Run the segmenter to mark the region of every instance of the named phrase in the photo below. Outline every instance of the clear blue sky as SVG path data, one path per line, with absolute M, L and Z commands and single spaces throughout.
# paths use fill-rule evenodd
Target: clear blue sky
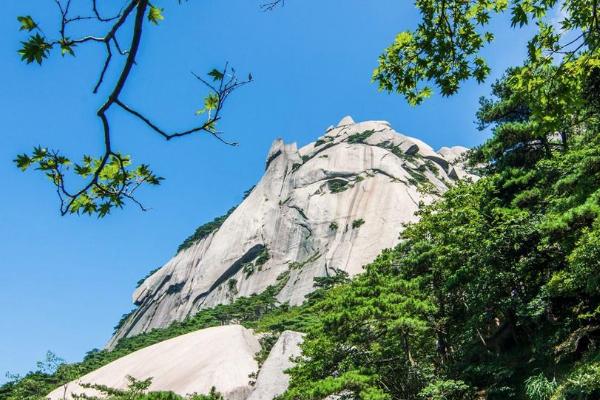
M 485 138 L 473 125 L 478 97 L 487 93 L 490 85 L 467 84 L 455 98 L 435 97 L 416 109 L 408 106 L 401 96 L 381 94 L 369 80 L 378 56 L 399 31 L 415 26 L 417 14 L 412 2 L 396 0 L 287 0 L 286 7 L 267 14 L 259 11 L 260 0 L 192 0 L 177 7 L 175 0 L 155 0 L 155 4 L 165 7 L 165 21 L 158 27 L 147 26 L 141 53 L 124 95 L 132 104 L 150 114 L 164 127 L 187 128 L 197 122 L 194 112 L 201 104 L 204 89 L 189 75 L 192 70 L 201 73 L 229 61 L 240 73 L 252 72 L 256 82 L 235 94 L 226 108 L 222 128 L 242 146 L 232 149 L 208 137 L 198 136 L 167 143 L 133 119 L 117 111 L 112 112 L 115 148 L 151 165 L 166 180 L 162 186 L 139 194 L 152 211 L 144 213 L 131 206 L 100 221 L 90 217 L 59 217 L 56 195 L 42 176 L 18 171 L 11 162 L 15 155 L 39 144 L 60 149 L 72 156 L 101 151 L 100 125 L 94 114 L 103 97 L 90 94 L 100 68 L 101 48 L 92 44 L 78 49 L 77 58 L 52 57 L 43 67 L 22 64 L 15 52 L 24 36 L 18 32 L 17 15 L 30 14 L 40 19 L 47 34 L 56 29 L 57 16 L 53 0 L 3 0 L 0 16 L 0 119 L 2 123 L 0 221 L 0 372 L 27 372 L 49 349 L 70 361 L 80 360 L 86 351 L 104 345 L 121 315 L 132 308 L 130 297 L 137 280 L 172 257 L 179 243 L 199 225 L 239 203 L 242 193 L 261 177 L 268 148 L 275 136 L 304 145 L 323 133 L 324 129 L 349 113 L 357 120 L 382 119 L 390 121 L 397 131 L 419 137 L 436 148 L 445 145 L 479 145 Z M 494 76 L 524 58 L 525 31 L 498 29 L 498 40 L 488 52 Z

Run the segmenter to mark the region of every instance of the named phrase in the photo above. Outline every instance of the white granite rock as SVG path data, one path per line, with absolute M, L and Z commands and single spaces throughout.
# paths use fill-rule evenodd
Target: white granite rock
M 341 126 L 350 125 L 354 124 L 354 121 L 352 117 L 350 116 L 345 116 L 338 124 L 337 126 L 339 127 Z
M 460 160 L 461 157 L 466 154 L 469 149 L 465 147 L 461 146 L 455 146 L 451 147 L 443 147 L 438 150 L 438 153 L 451 163 L 454 163 Z
M 282 394 L 287 390 L 289 383 L 289 376 L 284 372 L 293 366 L 293 360 L 301 355 L 300 345 L 303 337 L 301 333 L 290 331 L 284 331 L 278 339 L 261 368 L 256 381 L 255 388 L 247 400 L 271 400 Z
M 181 395 L 194 393 L 207 394 L 213 386 L 228 400 L 245 400 L 253 389 L 249 384 L 249 374 L 256 373 L 258 366 L 254 356 L 260 349 L 259 341 L 252 332 L 239 325 L 230 325 L 204 329 L 168 340 L 142 349 L 114 361 L 109 364 L 51 392 L 47 397 L 52 400 L 72 399 L 72 394 L 85 394 L 89 396 L 100 395 L 94 390 L 82 388 L 79 383 L 103 385 L 113 388 L 123 389 L 127 387 L 127 375 L 131 376 L 139 380 L 153 378 L 150 391 L 172 391 Z
M 349 116 L 315 142 L 298 149 L 295 144 L 286 144 L 280 139 L 276 140 L 268 153 L 265 174 L 251 193 L 215 232 L 179 253 L 145 281 L 133 294 L 133 300 L 139 307 L 128 319 L 108 345 L 109 349 L 121 338 L 164 327 L 181 320 L 203 308 L 230 302 L 236 298 L 264 291 L 268 286 L 280 283 L 284 286 L 278 294 L 278 300 L 298 304 L 313 290 L 313 278 L 343 270 L 353 275 L 358 273 L 384 249 L 396 245 L 404 223 L 413 221 L 420 202 L 431 202 L 457 179 L 469 176 L 462 167 L 454 163 L 460 152 L 457 147 L 437 153 L 422 141 L 397 133 L 384 121 L 354 122 Z M 256 265 L 256 259 L 267 251 L 269 258 L 263 265 Z

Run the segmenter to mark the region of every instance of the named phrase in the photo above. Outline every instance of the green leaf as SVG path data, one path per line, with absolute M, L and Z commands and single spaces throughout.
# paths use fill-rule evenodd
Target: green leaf
M 18 168 L 24 171 L 31 165 L 32 161 L 32 159 L 26 154 L 19 154 L 21 155 L 17 155 L 16 159 L 12 161 L 14 161 Z
M 164 18 L 163 14 L 164 8 L 159 8 L 152 5 L 151 4 L 150 9 L 148 15 L 148 20 L 152 23 L 156 25 L 158 25 Z
M 219 103 L 219 98 L 218 94 L 214 93 L 210 93 L 204 100 L 204 107 L 201 109 L 196 111 L 196 115 L 200 115 L 213 110 L 217 108 Z
M 219 100 L 219 96 L 215 93 L 210 93 L 205 99 L 204 103 L 205 109 L 210 110 L 216 109 L 218 105 Z
M 101 203 L 99 208 L 98 209 L 98 218 L 102 218 L 109 214 L 110 213 L 111 205 L 109 202 L 103 202 L 105 203 Z
M 41 65 L 43 60 L 48 57 L 49 52 L 52 47 L 52 45 L 46 42 L 45 38 L 38 33 L 31 36 L 28 41 L 22 42 L 23 46 L 18 52 L 21 56 L 21 59 L 29 64 L 35 61 L 36 62 Z
M 71 56 L 75 56 L 73 49 L 74 46 L 75 48 L 75 44 L 68 38 L 64 38 L 59 41 L 59 42 L 61 49 L 61 54 L 63 57 L 67 54 L 70 54 Z
M 528 16 L 524 6 L 520 4 L 518 4 L 513 7 L 512 12 L 511 24 L 513 28 L 514 27 L 518 24 L 520 28 L 528 23 Z
M 220 71 L 216 69 L 214 69 L 207 74 L 212 77 L 214 81 L 219 81 L 223 79 L 224 78 L 224 74 Z
M 17 19 L 21 24 L 21 26 L 19 30 L 24 30 L 31 31 L 37 28 L 38 27 L 37 23 L 33 20 L 31 16 L 18 16 Z

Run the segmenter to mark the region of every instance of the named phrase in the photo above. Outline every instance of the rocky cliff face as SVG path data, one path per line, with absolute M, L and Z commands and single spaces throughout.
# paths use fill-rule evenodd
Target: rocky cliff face
M 460 155 L 467 149 L 460 147 L 444 148 L 437 152 L 421 141 L 395 132 L 386 121 L 373 121 L 357 123 L 347 116 L 336 127 L 332 127 L 315 142 L 298 149 L 296 145 L 276 140 L 268 153 L 265 174 L 247 198 L 235 209 L 218 229 L 179 253 L 159 270 L 145 280 L 132 296 L 139 307 L 127 320 L 109 343 L 109 347 L 122 337 L 131 336 L 181 320 L 201 309 L 265 290 L 270 285 L 280 285 L 279 300 L 299 304 L 312 289 L 314 277 L 336 274 L 340 269 L 354 276 L 384 249 L 396 245 L 403 224 L 415 220 L 414 214 L 420 202 L 430 202 L 446 190 L 452 182 L 468 175 L 462 165 Z

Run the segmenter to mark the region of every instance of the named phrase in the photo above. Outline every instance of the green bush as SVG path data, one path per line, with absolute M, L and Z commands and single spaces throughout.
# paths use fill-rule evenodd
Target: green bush
M 365 223 L 364 219 L 360 218 L 361 219 L 357 219 L 352 222 L 352 229 L 356 229 L 363 225 Z
M 347 142 L 351 144 L 364 143 L 365 140 L 375 133 L 375 131 L 373 130 L 367 130 L 362 132 L 351 135 L 348 137 Z
M 328 186 L 330 191 L 333 193 L 337 193 L 345 191 L 348 187 L 348 181 L 341 179 L 332 179 L 327 181 Z

